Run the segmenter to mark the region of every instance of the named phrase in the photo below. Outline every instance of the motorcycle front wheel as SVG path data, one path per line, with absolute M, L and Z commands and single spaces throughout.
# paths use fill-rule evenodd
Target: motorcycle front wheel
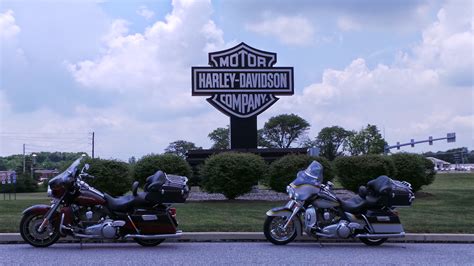
M 50 222 L 43 231 L 44 232 L 39 232 L 38 229 L 43 221 L 45 215 L 41 214 L 27 214 L 22 217 L 20 224 L 20 232 L 22 237 L 26 242 L 35 247 L 47 247 L 55 243 L 60 237 L 59 229 L 55 226 L 53 226 Z
M 290 222 L 286 228 L 287 229 L 283 228 L 288 218 L 279 216 L 267 216 L 264 225 L 264 234 L 267 240 L 271 242 L 276 245 L 284 245 L 289 243 L 295 239 L 297 235 L 294 219 Z

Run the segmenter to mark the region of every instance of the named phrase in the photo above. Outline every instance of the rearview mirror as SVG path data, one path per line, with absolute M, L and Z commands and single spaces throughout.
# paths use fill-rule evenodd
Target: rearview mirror
M 88 169 L 89 171 L 90 165 L 86 163 L 84 166 L 84 168 L 87 172 Z

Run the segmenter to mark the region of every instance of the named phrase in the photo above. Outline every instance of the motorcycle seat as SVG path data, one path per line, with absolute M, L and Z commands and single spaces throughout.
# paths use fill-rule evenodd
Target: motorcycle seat
M 389 195 L 392 189 L 392 182 L 390 178 L 386 176 L 380 176 L 375 179 L 372 180 L 367 183 L 367 187 L 379 195 Z
M 104 194 L 108 206 L 111 211 L 118 212 L 124 212 L 124 213 L 132 211 L 135 208 L 142 208 L 151 207 L 155 204 L 146 200 L 145 197 L 147 193 L 143 192 L 139 192 L 136 196 L 132 195 L 126 195 L 119 197 L 115 198 L 107 194 Z
M 352 213 L 361 213 L 367 210 L 368 205 L 366 201 L 359 196 L 356 196 L 348 200 L 341 200 L 341 206 L 345 212 L 346 211 Z
M 115 198 L 105 193 L 104 195 L 107 202 L 107 204 L 108 208 L 112 211 L 121 212 L 127 212 L 131 209 L 133 208 L 134 196 L 132 195 L 126 195 L 119 197 Z

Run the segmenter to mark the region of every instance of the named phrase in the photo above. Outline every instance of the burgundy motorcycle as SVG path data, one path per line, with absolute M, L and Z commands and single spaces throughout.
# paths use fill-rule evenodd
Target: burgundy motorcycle
M 20 225 L 21 236 L 26 242 L 36 247 L 46 247 L 52 245 L 61 237 L 70 236 L 81 239 L 132 239 L 142 246 L 155 246 L 169 238 L 179 238 L 183 231 L 177 230 L 176 209 L 171 207 L 170 203 L 181 203 L 185 201 L 189 193 L 186 177 L 171 175 L 158 171 L 153 175 L 147 178 L 144 188 L 144 192 L 137 192 L 139 184 L 136 180 L 132 186 L 132 195 L 127 195 L 116 198 L 101 192 L 87 184 L 84 180 L 95 178 L 85 172 L 90 168 L 86 163 L 80 172 L 78 169 L 82 158 L 75 161 L 67 170 L 50 180 L 48 186 L 48 196 L 52 198 L 51 205 L 35 205 L 24 210 Z

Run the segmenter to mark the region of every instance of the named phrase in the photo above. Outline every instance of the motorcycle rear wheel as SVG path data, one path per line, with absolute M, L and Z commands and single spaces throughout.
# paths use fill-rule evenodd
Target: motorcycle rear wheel
M 293 241 L 297 237 L 297 233 L 295 225 L 294 220 L 291 221 L 286 229 L 282 229 L 287 220 L 287 217 L 273 216 L 267 216 L 264 225 L 264 234 L 267 240 L 276 245 L 285 245 Z
M 136 238 L 133 240 L 142 246 L 147 247 L 152 247 L 156 246 L 160 244 L 165 240 L 163 239 L 142 239 Z
M 378 246 L 384 243 L 387 239 L 387 238 L 374 239 L 370 238 L 359 238 L 360 241 L 369 246 Z
M 43 232 L 38 232 L 37 228 L 38 229 L 42 222 L 44 218 L 44 214 L 27 214 L 22 217 L 20 224 L 20 233 L 22 237 L 26 242 L 35 247 L 47 247 L 55 243 L 60 237 L 59 229 L 55 226 L 51 224 L 48 224 Z

